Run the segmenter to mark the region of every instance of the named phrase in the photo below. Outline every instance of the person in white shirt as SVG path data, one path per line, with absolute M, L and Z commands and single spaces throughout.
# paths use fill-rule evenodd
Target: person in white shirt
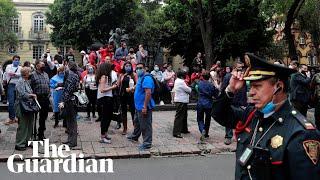
M 108 129 L 110 125 L 113 114 L 113 95 L 112 90 L 117 88 L 117 76 L 116 72 L 112 70 L 112 64 L 108 63 L 103 63 L 101 64 L 100 64 L 97 71 L 96 78 L 97 82 L 99 82 L 98 87 L 97 98 L 99 103 L 101 107 L 101 115 L 102 115 L 100 128 L 101 126 L 101 137 L 100 142 L 110 144 L 111 142 L 111 138 L 107 136 Z
M 173 92 L 174 90 L 174 101 L 176 105 L 177 108 L 174 123 L 173 132 L 173 136 L 177 138 L 182 138 L 181 133 L 189 133 L 187 125 L 187 115 L 188 117 L 187 110 L 187 105 L 189 102 L 189 96 L 191 93 L 191 88 L 187 86 L 187 85 L 184 80 L 186 75 L 184 71 L 180 70 L 177 74 L 177 79 L 175 80 L 174 87 Z
M 15 91 L 16 84 L 21 76 L 20 69 L 21 71 L 20 60 L 20 56 L 15 55 L 12 59 L 13 60 L 12 64 L 9 64 L 6 68 L 5 72 L 4 79 L 7 84 L 7 97 L 9 104 L 8 109 L 9 115 L 9 119 L 4 123 L 7 125 L 17 122 L 15 114 L 15 110 L 14 105 L 15 100 L 16 90 Z
M 90 66 L 87 66 L 88 71 L 87 75 L 84 76 L 83 81 L 83 82 L 85 89 L 86 94 L 89 100 L 89 102 L 87 105 L 87 118 L 90 118 L 90 112 L 92 112 L 92 117 L 95 118 L 96 118 L 95 114 L 95 110 L 97 95 L 97 89 L 96 82 L 95 71 L 93 66 L 89 65 Z
M 82 57 L 82 65 L 83 67 L 87 65 L 89 62 L 89 55 L 87 54 L 86 53 L 83 49 L 80 53 Z

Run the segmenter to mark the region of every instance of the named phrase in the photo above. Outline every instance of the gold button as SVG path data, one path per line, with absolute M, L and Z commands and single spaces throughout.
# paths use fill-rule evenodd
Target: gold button
M 248 170 L 251 169 L 251 165 L 248 165 L 247 168 Z
M 238 142 L 239 141 L 242 139 L 238 138 Z
M 263 128 L 261 127 L 259 127 L 259 132 L 262 132 L 263 130 Z
M 296 115 L 297 113 L 294 109 L 292 112 L 293 115 Z

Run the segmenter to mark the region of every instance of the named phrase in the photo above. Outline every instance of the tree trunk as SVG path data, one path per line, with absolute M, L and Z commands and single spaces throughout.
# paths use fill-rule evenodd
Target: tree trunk
M 202 43 L 204 43 L 205 57 L 205 65 L 207 70 L 209 70 L 214 62 L 213 48 L 212 41 L 206 40 Z
M 208 6 L 206 11 L 204 7 L 203 8 L 203 4 L 201 0 L 190 3 L 190 1 L 186 0 L 180 0 L 181 4 L 186 4 L 189 8 L 194 16 L 197 20 L 199 24 L 200 29 L 205 52 L 205 61 L 206 69 L 210 68 L 214 62 L 213 47 L 213 26 L 212 22 L 213 16 L 213 12 L 214 4 L 212 0 L 208 1 Z
M 301 7 L 305 0 L 294 0 L 287 14 L 287 19 L 286 19 L 284 31 L 288 45 L 289 49 L 289 56 L 291 59 L 295 59 L 298 60 L 297 51 L 296 51 L 294 35 L 292 35 L 291 31 L 291 27 L 294 22 L 295 19 L 298 14 Z

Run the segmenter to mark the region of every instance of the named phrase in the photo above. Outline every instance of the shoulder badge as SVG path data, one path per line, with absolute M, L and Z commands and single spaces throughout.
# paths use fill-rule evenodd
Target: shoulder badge
M 305 140 L 307 141 L 303 141 L 303 146 L 305 150 L 306 153 L 310 159 L 313 163 L 315 165 L 316 165 L 319 159 L 320 153 L 320 142 L 316 140 Z
M 272 148 L 276 148 L 280 147 L 283 143 L 283 137 L 279 135 L 277 135 L 271 138 L 271 146 Z
M 298 121 L 304 128 L 308 130 L 312 130 L 316 129 L 315 126 L 311 121 L 307 120 L 307 118 L 301 114 L 301 113 L 296 110 L 292 110 L 291 113 Z

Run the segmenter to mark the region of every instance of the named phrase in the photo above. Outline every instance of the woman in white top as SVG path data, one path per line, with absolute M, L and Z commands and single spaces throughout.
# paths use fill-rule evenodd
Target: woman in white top
M 188 117 L 187 110 L 187 105 L 189 102 L 189 96 L 191 93 L 191 88 L 187 86 L 187 85 L 184 80 L 186 75 L 185 71 L 180 70 L 177 74 L 177 79 L 175 80 L 174 87 L 173 92 L 174 90 L 174 101 L 176 105 L 176 113 L 174 123 L 173 132 L 173 136 L 177 138 L 182 138 L 181 133 L 189 133 L 187 125 L 187 115 Z
M 99 82 L 98 87 L 97 98 L 100 105 L 102 109 L 101 113 L 102 113 L 101 123 L 100 128 L 101 126 L 101 137 L 100 142 L 102 143 L 106 143 L 110 144 L 111 142 L 111 138 L 107 136 L 108 128 L 109 128 L 113 113 L 113 95 L 112 90 L 116 88 L 117 88 L 117 76 L 116 72 L 112 70 L 112 64 L 108 63 L 103 63 L 99 65 L 96 75 L 96 81 Z
M 87 118 L 90 118 L 90 112 L 92 112 L 92 117 L 95 118 L 96 118 L 95 113 L 95 109 L 97 97 L 97 86 L 95 74 L 95 70 L 93 66 L 92 65 L 88 65 L 90 66 L 87 66 L 88 74 L 84 76 L 83 81 L 83 86 L 84 84 L 86 94 L 89 100 L 89 102 L 87 105 Z

